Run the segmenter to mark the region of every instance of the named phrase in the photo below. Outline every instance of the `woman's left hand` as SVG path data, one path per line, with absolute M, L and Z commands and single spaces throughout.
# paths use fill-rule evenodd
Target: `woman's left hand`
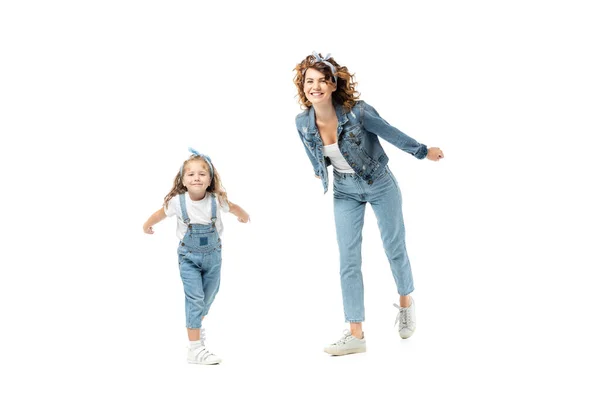
M 443 158 L 444 158 L 444 155 L 441 149 L 436 147 L 432 147 L 428 149 L 427 155 L 427 159 L 434 161 L 438 161 Z

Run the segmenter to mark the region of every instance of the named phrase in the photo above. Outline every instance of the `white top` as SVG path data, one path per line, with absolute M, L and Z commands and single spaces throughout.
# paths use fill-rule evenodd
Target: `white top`
M 341 173 L 356 173 L 350 166 L 344 158 L 339 149 L 337 142 L 332 144 L 324 146 L 324 155 L 330 159 L 332 165 L 335 170 Z
M 210 224 L 212 215 L 210 194 L 208 192 L 203 199 L 198 201 L 192 201 L 189 196 L 189 193 L 184 192 L 187 211 L 190 223 L 197 224 Z M 182 240 L 189 227 L 185 223 L 184 225 L 181 209 L 179 195 L 169 200 L 167 207 L 164 210 L 166 215 L 169 217 L 176 215 L 177 217 L 177 227 L 176 234 L 179 240 Z M 230 212 L 228 203 L 222 206 L 216 198 L 217 214 L 216 226 L 219 236 L 222 236 L 223 228 L 221 217 L 221 211 L 226 212 Z

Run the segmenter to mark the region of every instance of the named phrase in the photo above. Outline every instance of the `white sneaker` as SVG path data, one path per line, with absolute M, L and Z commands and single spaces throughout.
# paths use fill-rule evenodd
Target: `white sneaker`
M 399 335 L 402 339 L 406 339 L 410 337 L 414 332 L 416 328 L 416 320 L 414 300 L 411 296 L 411 303 L 409 307 L 401 307 L 396 304 L 392 304 L 399 309 L 398 314 L 396 318 L 395 324 L 398 324 L 398 331 Z
M 200 334 L 200 340 L 198 345 L 192 345 L 188 348 L 188 352 L 187 359 L 188 363 L 197 364 L 209 365 L 218 364 L 222 361 L 219 357 L 209 351 L 205 346 L 206 334 L 205 330 L 201 327 Z
M 188 350 L 188 354 L 187 359 L 188 363 L 195 364 L 212 365 L 221 363 L 222 359 L 212 353 L 204 346 L 200 346 L 196 347 L 190 347 Z
M 366 351 L 366 341 L 363 333 L 363 339 L 359 339 L 351 335 L 350 331 L 346 330 L 344 332 L 344 336 L 338 341 L 325 347 L 324 351 L 329 354 L 338 356 L 356 353 L 361 353 Z

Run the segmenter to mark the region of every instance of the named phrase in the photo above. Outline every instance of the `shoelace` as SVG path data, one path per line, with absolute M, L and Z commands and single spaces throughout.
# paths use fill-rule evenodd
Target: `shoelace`
M 400 323 L 400 326 L 408 326 L 410 323 L 410 315 L 408 312 L 408 308 L 405 308 L 401 307 L 394 303 L 394 307 L 398 308 L 399 312 L 396 318 L 394 325 Z
M 351 332 L 347 330 L 344 330 L 343 334 L 345 335 L 339 340 L 335 343 L 332 345 L 342 345 L 344 344 L 352 338 Z

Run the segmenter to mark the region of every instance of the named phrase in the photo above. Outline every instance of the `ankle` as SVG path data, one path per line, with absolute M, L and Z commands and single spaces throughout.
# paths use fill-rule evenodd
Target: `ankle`
M 358 339 L 364 339 L 364 332 L 362 330 L 358 331 L 359 330 L 353 330 L 352 332 L 351 330 L 351 335 Z
M 400 301 L 400 307 L 405 308 L 409 308 L 412 303 L 412 299 L 410 295 L 406 295 L 408 296 L 400 296 L 399 303 Z

